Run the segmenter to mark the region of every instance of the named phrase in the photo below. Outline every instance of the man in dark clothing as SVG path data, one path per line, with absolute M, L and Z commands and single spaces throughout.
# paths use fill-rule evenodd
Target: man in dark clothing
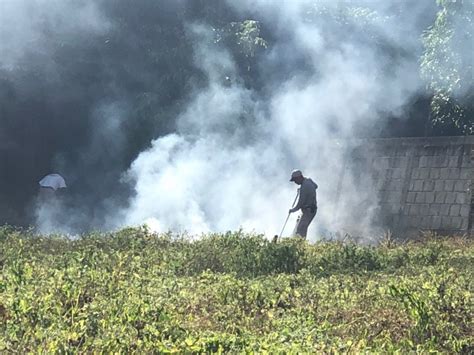
M 289 210 L 289 214 L 301 210 L 302 213 L 298 220 L 296 227 L 296 234 L 306 239 L 308 228 L 315 216 L 317 209 L 316 190 L 319 186 L 309 178 L 305 178 L 300 170 L 293 170 L 290 181 L 294 182 L 298 185 L 300 185 L 299 192 L 299 198 L 295 207 Z

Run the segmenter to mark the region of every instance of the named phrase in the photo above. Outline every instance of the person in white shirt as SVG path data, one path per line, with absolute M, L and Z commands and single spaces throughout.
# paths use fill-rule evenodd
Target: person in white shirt
M 319 186 L 309 178 L 304 177 L 300 170 L 293 170 L 290 181 L 295 182 L 295 184 L 300 185 L 299 192 L 299 197 L 296 206 L 289 210 L 289 213 L 293 213 L 301 210 L 302 213 L 297 222 L 296 227 L 296 234 L 306 239 L 308 227 L 315 217 L 317 210 L 316 190 Z

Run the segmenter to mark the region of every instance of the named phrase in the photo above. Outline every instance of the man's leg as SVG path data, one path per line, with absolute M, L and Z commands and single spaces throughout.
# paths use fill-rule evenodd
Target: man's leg
M 307 231 L 310 224 L 314 218 L 316 214 L 316 210 L 314 212 L 309 209 L 305 209 L 302 214 L 297 225 L 296 232 L 296 234 L 304 238 L 306 238 L 307 234 Z
M 297 233 L 297 229 L 301 218 L 301 214 L 300 213 L 297 217 L 297 219 L 292 232 L 291 235 L 291 236 L 295 236 Z

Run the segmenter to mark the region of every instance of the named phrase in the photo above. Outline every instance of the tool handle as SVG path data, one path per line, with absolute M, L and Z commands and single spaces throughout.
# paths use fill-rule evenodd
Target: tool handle
M 279 237 L 280 240 L 281 238 L 281 237 L 285 228 L 291 213 L 288 213 L 288 215 L 286 219 L 280 234 Z M 300 190 L 298 189 L 295 199 L 292 205 L 292 209 L 293 208 L 298 198 Z
M 282 234 L 285 228 L 287 223 L 290 216 L 290 213 L 288 213 L 288 215 L 286 219 L 280 234 L 279 237 L 280 240 L 282 235 Z

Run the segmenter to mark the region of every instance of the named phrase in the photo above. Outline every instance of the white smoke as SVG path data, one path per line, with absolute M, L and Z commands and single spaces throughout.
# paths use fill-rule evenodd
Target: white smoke
M 286 74 L 287 80 L 272 87 L 270 98 L 262 99 L 244 87 L 238 78 L 229 86 L 224 84 L 223 76 L 237 77 L 235 65 L 229 53 L 214 46 L 209 30 L 202 26 L 194 26 L 191 31 L 196 41 L 195 63 L 207 76 L 210 84 L 203 90 L 197 90 L 178 120 L 178 131 L 172 135 L 155 139 L 150 149 L 140 154 L 127 174 L 135 183 L 135 195 L 128 210 L 124 211 L 125 224 L 147 223 L 155 230 L 186 230 L 192 233 L 232 230 L 240 227 L 271 235 L 279 233 L 297 188 L 287 181 L 291 170 L 298 168 L 319 184 L 318 197 L 319 210 L 309 234 L 312 240 L 321 232 L 343 228 L 354 221 L 359 223 L 358 230 L 368 231 L 372 225 L 372 215 L 378 202 L 373 190 L 350 176 L 345 177 L 344 195 L 334 204 L 338 182 L 344 170 L 344 149 L 338 149 L 335 138 L 351 137 L 355 129 L 362 124 L 368 127 L 384 113 L 397 112 L 418 89 L 416 77 L 418 70 L 416 59 L 409 56 L 387 71 L 389 61 L 377 51 L 377 43 L 358 42 L 338 28 L 328 29 L 329 23 L 314 24 L 304 20 L 305 11 L 312 1 L 284 1 L 280 2 L 252 1 L 251 5 L 261 14 L 271 15 L 285 34 L 267 54 L 261 65 L 272 66 L 275 61 L 293 62 L 291 56 L 303 54 L 314 70 L 312 75 L 300 74 L 296 67 Z M 388 23 L 374 23 L 376 28 L 384 27 L 383 32 L 401 50 L 413 50 L 415 39 L 398 37 L 400 28 L 388 28 Z M 356 221 L 347 219 L 363 201 L 366 213 Z M 239 2 L 236 6 L 248 12 L 251 3 Z M 251 124 L 240 122 L 249 116 L 255 120 Z M 331 39 L 324 37 L 328 32 L 333 34 Z M 293 214 L 290 224 L 295 223 Z M 290 226 L 285 234 L 292 232 Z
M 103 204 L 107 215 L 94 216 L 98 224 L 108 228 L 147 223 L 156 231 L 216 232 L 241 228 L 271 235 L 279 233 L 296 192 L 296 186 L 288 181 L 291 170 L 298 168 L 318 183 L 318 213 L 309 234 L 311 240 L 326 232 L 356 226 L 365 233 L 373 228 L 377 197 L 368 182 L 352 174 L 345 155 L 346 148 L 338 143 L 390 115 L 402 113 L 405 103 L 420 89 L 418 76 L 420 40 L 414 35 L 429 1 L 416 2 L 406 17 L 394 19 L 392 14 L 398 3 L 391 1 L 365 1 L 371 9 L 358 10 L 354 2 L 302 0 L 242 0 L 229 2 L 244 18 L 260 18 L 271 25 L 273 41 L 258 64 L 261 75 L 266 75 L 264 93 L 254 91 L 245 86 L 231 52 L 216 44 L 209 25 L 190 25 L 188 34 L 194 44 L 195 65 L 207 78 L 208 86 L 196 88 L 177 118 L 177 129 L 175 133 L 155 139 L 149 148 L 138 156 L 122 179 L 133 184 L 134 194 L 127 209 L 117 210 L 113 196 Z M 72 39 L 84 39 L 90 34 L 107 34 L 113 24 L 99 12 L 99 2 L 79 0 L 0 0 L 0 69 L 20 71 L 22 63 L 33 63 L 61 79 L 55 69 L 51 40 L 66 46 L 73 46 Z M 108 103 L 107 98 L 99 98 L 97 102 L 107 102 L 93 114 L 95 131 L 90 136 L 90 147 L 78 155 L 89 163 L 81 165 L 91 169 L 97 164 L 107 164 L 94 156 L 99 149 L 109 149 L 121 158 L 128 104 Z M 87 201 L 81 201 L 82 206 L 68 209 L 74 214 L 60 216 L 38 208 L 46 230 L 61 227 L 63 231 L 76 230 L 90 214 L 80 215 L 87 206 Z M 348 13 L 357 17 L 361 11 L 369 33 L 343 24 Z M 291 232 L 296 216 L 292 214 L 285 236 Z M 56 166 L 67 166 L 59 155 Z M 362 204 L 364 213 L 354 213 Z M 334 13 L 340 21 L 335 24 Z M 344 177 L 343 193 L 340 185 Z M 393 50 L 397 55 L 386 54 Z
M 76 0 L 0 0 L 0 69 L 17 69 L 23 65 L 27 66 L 33 57 L 37 66 L 49 66 L 53 75 L 55 62 L 52 57 L 52 41 L 61 41 L 65 47 L 75 44 L 70 42 L 79 35 L 84 36 L 101 33 L 109 29 L 111 25 L 101 13 L 94 1 Z
M 258 103 L 253 100 L 250 92 L 237 82 L 227 87 L 222 79 L 224 73 L 235 77 L 234 62 L 226 51 L 217 51 L 212 46 L 212 35 L 202 27 L 194 26 L 192 30 L 198 42 L 196 50 L 196 65 L 206 72 L 210 81 L 208 88 L 196 94 L 178 120 L 179 133 L 156 139 L 149 150 L 141 154 L 132 165 L 129 174 L 136 182 L 136 195 L 129 210 L 125 214 L 127 218 L 124 224 L 137 224 L 145 222 L 157 230 L 185 230 L 194 233 L 240 228 L 262 230 L 269 225 L 276 225 L 284 215 L 267 202 L 271 199 L 283 200 L 286 196 L 287 189 L 275 189 L 282 177 L 287 175 L 287 169 L 278 169 L 279 157 L 267 138 L 260 136 L 265 133 L 263 122 L 256 121 L 256 126 L 249 127 L 243 124 L 244 116 L 263 117 L 258 111 Z

